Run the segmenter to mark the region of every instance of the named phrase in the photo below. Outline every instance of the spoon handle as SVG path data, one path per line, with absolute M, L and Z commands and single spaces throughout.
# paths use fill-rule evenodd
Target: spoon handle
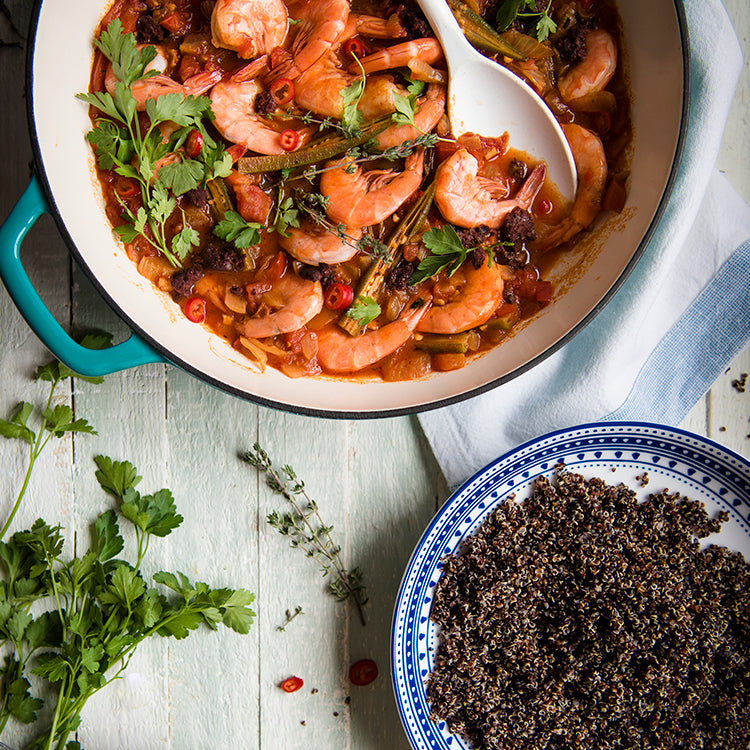
M 418 0 L 419 5 L 444 50 L 445 56 L 450 67 L 451 62 L 472 55 L 474 51 L 460 27 L 448 4 L 443 0 Z

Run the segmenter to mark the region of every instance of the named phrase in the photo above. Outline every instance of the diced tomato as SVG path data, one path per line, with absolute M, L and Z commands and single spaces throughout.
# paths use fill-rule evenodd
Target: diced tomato
M 192 323 L 204 323 L 206 316 L 206 303 L 204 299 L 200 297 L 190 297 L 185 304 L 185 315 Z
M 157 19 L 161 26 L 174 34 L 178 34 L 185 33 L 189 28 L 191 20 L 191 14 L 186 11 L 175 11 Z
M 358 38 L 349 38 L 344 44 L 344 50 L 345 54 L 352 57 L 361 58 L 365 55 L 365 51 L 363 43 Z
M 269 260 L 264 270 L 264 278 L 272 283 L 279 280 L 284 274 L 287 268 L 287 256 L 283 251 L 279 251 Z
M 535 297 L 536 291 L 536 286 L 538 275 L 536 268 L 531 265 L 528 265 L 516 271 L 513 279 L 511 285 L 518 296 L 528 298 Z
M 300 142 L 300 136 L 297 131 L 290 129 L 286 129 L 280 133 L 280 147 L 286 151 L 292 151 L 296 149 Z
M 376 663 L 370 659 L 362 659 L 351 665 L 349 672 L 349 679 L 354 685 L 361 686 L 367 685 L 373 682 L 378 677 L 378 668 Z
M 253 182 L 251 178 L 236 171 L 232 171 L 225 181 L 233 188 L 237 204 L 237 211 L 245 221 L 265 223 L 273 203 L 272 199 Z
M 436 353 L 432 355 L 432 366 L 435 371 L 443 372 L 455 370 L 464 367 L 467 363 L 466 355 L 462 353 Z
M 298 691 L 303 685 L 304 681 L 299 677 L 295 676 L 291 676 L 282 681 L 280 684 L 281 689 L 285 692 L 290 693 Z
M 232 159 L 232 163 L 234 163 L 243 156 L 247 149 L 243 146 L 239 144 L 234 144 L 226 148 L 226 153 L 228 153 Z
M 607 186 L 602 202 L 602 207 L 604 210 L 613 211 L 618 213 L 622 211 L 625 205 L 627 198 L 627 192 L 625 187 L 621 180 L 617 178 L 612 178 Z
M 203 68 L 201 61 L 194 55 L 190 54 L 183 54 L 178 70 L 178 76 L 180 81 L 184 82 L 188 79 L 202 72 Z
M 193 128 L 188 135 L 185 142 L 185 151 L 188 157 L 195 159 L 200 155 L 203 144 L 203 137 L 199 130 Z
M 117 174 L 114 181 L 114 187 L 115 191 L 120 197 L 124 199 L 133 197 L 139 193 L 139 188 L 138 183 L 134 180 Z
M 329 285 L 326 289 L 324 295 L 324 302 L 327 308 L 333 310 L 338 310 L 346 308 L 352 303 L 354 294 L 352 287 L 342 283 L 336 282 Z
M 459 148 L 457 141 L 440 138 L 435 146 L 435 150 L 438 161 L 441 162 L 453 155 Z
M 547 281 L 537 281 L 534 296 L 537 302 L 542 303 L 549 303 L 552 299 L 552 284 Z
M 295 95 L 295 85 L 292 80 L 285 78 L 279 78 L 272 83 L 269 90 L 278 104 L 282 106 L 291 103 Z

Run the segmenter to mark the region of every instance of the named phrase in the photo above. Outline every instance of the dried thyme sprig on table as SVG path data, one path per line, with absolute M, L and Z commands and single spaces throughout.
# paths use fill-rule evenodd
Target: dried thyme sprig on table
M 351 598 L 354 602 L 363 626 L 365 622 L 363 607 L 367 600 L 366 591 L 359 568 L 346 569 L 340 557 L 340 547 L 334 543 L 331 534 L 333 527 L 325 525 L 319 513 L 317 504 L 306 492 L 304 483 L 289 464 L 282 466 L 279 473 L 273 467 L 269 456 L 256 441 L 251 450 L 242 455 L 243 460 L 265 474 L 267 485 L 275 492 L 283 496 L 291 505 L 293 510 L 286 513 L 272 512 L 267 517 L 268 524 L 290 539 L 290 546 L 303 549 L 308 557 L 314 557 L 321 566 L 324 576 L 333 576 L 327 588 L 340 602 Z

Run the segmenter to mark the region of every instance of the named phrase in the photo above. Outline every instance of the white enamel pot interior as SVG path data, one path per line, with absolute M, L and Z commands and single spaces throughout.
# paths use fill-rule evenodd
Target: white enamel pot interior
M 39 0 L 36 5 L 30 43 L 28 71 L 28 106 L 37 170 L 53 214 L 78 263 L 113 308 L 135 332 L 169 360 L 203 380 L 240 397 L 282 409 L 322 416 L 352 418 L 407 414 L 451 403 L 488 390 L 526 371 L 574 336 L 606 303 L 636 264 L 663 211 L 681 153 L 688 95 L 687 42 L 683 10 L 679 0 L 622 0 L 620 4 L 626 48 L 620 53 L 631 83 L 633 128 L 632 165 L 627 203 L 622 214 L 606 216 L 550 280 L 559 287 L 557 299 L 513 337 L 459 371 L 436 374 L 421 381 L 396 383 L 342 381 L 331 378 L 294 380 L 268 368 L 263 374 L 254 373 L 245 359 L 220 338 L 187 320 L 167 294 L 157 293 L 126 256 L 106 218 L 91 151 L 84 134 L 91 128 L 86 107 L 74 95 L 87 89 L 93 53 L 93 32 L 109 6 L 109 0 Z M 60 74 L 60 39 L 65 38 L 65 75 Z

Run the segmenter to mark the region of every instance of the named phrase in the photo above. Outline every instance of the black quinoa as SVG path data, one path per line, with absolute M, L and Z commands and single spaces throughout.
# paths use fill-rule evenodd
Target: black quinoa
M 452 732 L 461 733 L 481 750 L 550 750 L 554 748 L 604 750 L 747 750 L 750 739 L 750 566 L 740 554 L 712 544 L 702 549 L 698 540 L 717 530 L 728 515 L 723 511 L 711 520 L 702 504 L 664 491 L 639 504 L 634 490 L 562 470 L 552 479 L 540 478 L 525 503 L 511 499 L 500 504 L 468 540 L 460 554 L 445 558 L 430 617 L 439 625 L 440 642 L 427 688 L 433 720 L 444 720 Z

